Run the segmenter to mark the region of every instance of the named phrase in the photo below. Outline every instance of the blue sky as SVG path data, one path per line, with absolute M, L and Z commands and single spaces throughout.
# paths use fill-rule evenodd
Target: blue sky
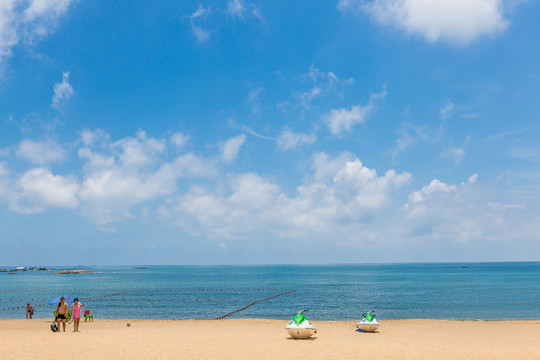
M 61 0 L 2 0 L 0 12 L 0 264 L 218 264 L 540 260 L 540 101 L 540 46 L 539 1 L 510 0 L 459 0 L 211 1 L 162 1 L 156 2 Z

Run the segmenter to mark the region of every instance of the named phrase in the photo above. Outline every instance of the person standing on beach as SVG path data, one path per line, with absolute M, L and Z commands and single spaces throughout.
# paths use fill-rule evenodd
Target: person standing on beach
M 74 332 L 78 332 L 81 315 L 81 311 L 84 307 L 86 305 L 79 303 L 78 298 L 74 298 L 74 304 L 73 302 L 71 312 L 72 318 L 74 322 Z
M 26 309 L 26 318 L 28 319 L 32 319 L 33 313 L 34 313 L 34 309 L 28 302 Z
M 67 314 L 69 310 L 69 307 L 67 303 L 65 303 L 65 298 L 61 296 L 60 301 L 60 302 L 57 307 L 57 316 L 56 314 L 58 333 L 60 330 L 60 323 L 64 324 L 63 325 L 63 330 L 65 333 L 66 324 L 66 320 Z

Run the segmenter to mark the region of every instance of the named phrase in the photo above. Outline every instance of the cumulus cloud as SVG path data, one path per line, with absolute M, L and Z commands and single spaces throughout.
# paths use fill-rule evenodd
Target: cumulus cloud
M 54 95 L 52 99 L 51 107 L 60 111 L 65 105 L 69 99 L 73 96 L 74 92 L 73 88 L 69 82 L 69 72 L 64 72 L 62 75 L 62 83 L 54 83 Z
M 21 42 L 31 44 L 53 32 L 59 19 L 66 13 L 73 0 L 2 0 L 0 3 L 0 71 L 4 64 L 5 60 L 12 56 L 12 48 Z
M 279 185 L 255 173 L 247 173 L 230 176 L 226 184 L 217 186 L 215 190 L 199 187 L 192 188 L 187 194 L 178 196 L 174 203 L 161 209 L 163 214 L 168 214 L 168 219 L 177 219 L 178 224 L 194 234 L 203 231 L 210 237 L 240 237 L 260 231 L 273 233 L 283 237 L 324 236 L 332 234 L 341 227 L 365 224 L 367 218 L 388 206 L 392 201 L 392 193 L 410 182 L 410 174 L 406 173 L 398 174 L 391 169 L 381 176 L 374 171 L 364 166 L 358 159 L 352 158 L 350 154 L 344 154 L 334 158 L 322 152 L 314 157 L 312 173 L 298 189 L 294 196 L 287 196 Z
M 165 152 L 166 140 L 148 137 L 144 131 L 139 131 L 136 137 L 127 137 L 111 143 L 107 134 L 100 131 L 86 131 L 81 134 L 86 145 L 80 148 L 78 152 L 80 158 L 85 160 L 83 180 L 79 194 L 83 213 L 91 218 L 97 224 L 104 225 L 132 217 L 131 207 L 144 202 L 151 201 L 164 196 L 173 194 L 178 188 L 178 181 L 182 178 L 215 176 L 215 170 L 213 164 L 191 153 L 180 155 L 170 161 L 166 161 Z
M 245 142 L 246 138 L 245 134 L 241 134 L 237 136 L 226 141 L 225 143 L 221 144 L 220 148 L 222 156 L 223 161 L 229 163 L 237 159 L 241 147 Z
M 332 109 L 324 118 L 331 133 L 334 134 L 339 134 L 343 131 L 349 131 L 356 124 L 364 123 L 374 112 L 378 101 L 385 98 L 387 94 L 386 87 L 385 85 L 382 91 L 371 95 L 368 104 L 363 106 L 359 105 L 353 105 L 350 109 L 344 108 L 336 109 Z
M 78 180 L 74 177 L 68 177 L 52 174 L 50 170 L 43 168 L 36 168 L 28 171 L 22 175 L 18 181 L 19 192 L 18 196 L 18 200 L 15 206 L 20 212 L 30 212 L 28 213 L 43 212 L 48 207 L 75 208 L 78 204 L 77 193 L 80 187 Z M 32 204 L 29 208 L 25 203 Z
M 421 190 L 413 192 L 409 197 L 409 201 L 404 208 L 404 218 L 398 218 L 403 238 L 407 238 L 408 242 L 425 243 L 441 243 L 480 241 L 488 243 L 506 241 L 520 241 L 524 238 L 530 238 L 539 228 L 534 224 L 535 210 L 528 206 L 535 206 L 538 200 L 537 196 L 528 199 L 524 197 L 519 200 L 523 202 L 515 202 L 518 198 L 512 195 L 514 201 L 510 202 L 503 200 L 508 196 L 503 189 L 495 190 L 489 186 L 477 182 L 478 175 L 474 174 L 467 181 L 457 185 L 452 185 L 436 180 L 425 186 Z
M 38 141 L 28 140 L 22 140 L 18 146 L 17 151 L 17 155 L 21 157 L 29 160 L 36 164 L 43 165 L 63 161 L 67 159 L 67 152 L 53 140 Z
M 428 198 L 434 193 L 440 192 L 444 193 L 448 193 L 453 192 L 457 189 L 455 185 L 449 185 L 438 180 L 434 178 L 429 185 L 423 187 L 420 191 L 416 191 L 412 193 L 409 197 L 409 201 L 406 205 L 407 208 L 411 204 L 417 204 L 423 201 Z
M 322 152 L 313 155 L 310 168 L 295 187 L 285 188 L 273 179 L 252 171 L 241 173 L 222 173 L 214 162 L 215 156 L 204 158 L 192 153 L 179 153 L 176 144 L 169 138 L 153 138 L 141 130 L 135 136 L 114 140 L 102 130 L 84 130 L 76 144 L 82 167 L 77 174 L 61 174 L 45 166 L 33 167 L 19 174 L 0 161 L 0 200 L 13 211 L 25 214 L 45 212 L 48 208 L 77 209 L 102 231 L 114 233 L 116 223 L 130 219 L 145 221 L 155 215 L 166 224 L 175 224 L 191 234 L 217 239 L 217 244 L 227 238 L 252 238 L 260 234 L 284 239 L 317 241 L 352 246 L 368 243 L 378 243 L 382 246 L 397 244 L 451 243 L 475 241 L 503 241 L 538 235 L 538 197 L 535 193 L 521 196 L 504 191 L 504 184 L 496 188 L 480 182 L 476 174 L 458 185 L 436 179 L 411 191 L 412 175 L 406 172 L 399 173 L 392 169 L 379 173 L 366 165 L 352 153 L 329 154 Z M 230 147 L 238 150 L 245 140 L 239 135 Z M 231 158 L 236 157 L 237 151 L 231 150 Z
M 316 140 L 316 136 L 312 134 L 300 133 L 295 133 L 288 129 L 284 129 L 279 136 L 276 141 L 276 145 L 278 150 L 286 151 L 287 150 L 293 150 L 303 145 L 308 145 L 314 143 Z
M 45 167 L 33 168 L 20 175 L 10 170 L 0 162 L 0 200 L 8 204 L 12 210 L 21 213 L 37 213 L 45 211 L 49 207 L 76 208 L 102 229 L 114 229 L 110 224 L 134 217 L 133 212 L 134 208 L 175 193 L 181 180 L 215 177 L 217 173 L 215 164 L 210 160 L 202 158 L 192 153 L 185 153 L 168 158 L 167 146 L 174 147 L 172 154 L 176 154 L 185 141 L 184 135 L 178 133 L 173 135 L 172 140 L 151 138 L 142 130 L 134 137 L 126 137 L 113 142 L 104 130 L 85 130 L 80 133 L 80 139 L 76 143 L 78 155 L 83 164 L 78 175 L 60 175 Z M 24 140 L 18 147 L 17 154 L 41 165 L 47 165 L 66 158 L 66 153 L 53 141 L 38 141 Z M 144 216 L 144 206 L 140 213 L 143 218 L 148 218 L 148 214 Z
M 377 0 L 366 2 L 362 0 L 340 0 L 338 6 L 341 11 L 345 12 L 351 9 L 358 9 L 368 14 L 378 23 L 405 30 L 409 34 L 418 35 L 432 43 L 443 41 L 458 45 L 467 45 L 483 37 L 496 35 L 506 30 L 509 24 L 503 15 L 503 4 L 501 0 Z

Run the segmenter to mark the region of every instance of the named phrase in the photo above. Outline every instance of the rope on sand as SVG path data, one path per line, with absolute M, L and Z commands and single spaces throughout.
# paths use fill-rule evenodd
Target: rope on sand
M 214 318 L 210 318 L 206 319 L 202 318 L 197 318 L 194 320 L 220 320 L 237 312 L 238 312 L 242 311 L 251 306 L 259 302 L 265 301 L 283 295 L 290 293 L 296 292 L 296 290 L 293 290 L 284 292 L 265 298 L 256 300 L 249 304 L 243 307 L 230 312 L 221 316 Z

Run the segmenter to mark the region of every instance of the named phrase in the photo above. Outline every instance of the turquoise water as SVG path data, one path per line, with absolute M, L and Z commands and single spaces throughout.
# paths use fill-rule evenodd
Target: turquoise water
M 427 318 L 442 319 L 540 319 L 540 262 L 517 263 L 481 263 L 321 265 L 207 266 L 149 266 L 145 269 L 134 269 L 130 266 L 100 266 L 86 267 L 92 274 L 61 275 L 48 271 L 29 271 L 11 275 L 0 273 L 0 318 L 24 318 L 26 303 L 30 302 L 36 309 L 35 318 L 50 318 L 55 307 L 42 304 L 61 294 L 76 296 L 99 318 L 124 319 L 179 319 L 212 318 L 220 316 L 247 305 L 254 301 L 291 290 L 295 292 L 257 303 L 229 317 L 289 319 L 298 309 L 309 309 L 308 318 L 315 320 L 355 320 L 366 310 L 374 310 L 379 319 Z

